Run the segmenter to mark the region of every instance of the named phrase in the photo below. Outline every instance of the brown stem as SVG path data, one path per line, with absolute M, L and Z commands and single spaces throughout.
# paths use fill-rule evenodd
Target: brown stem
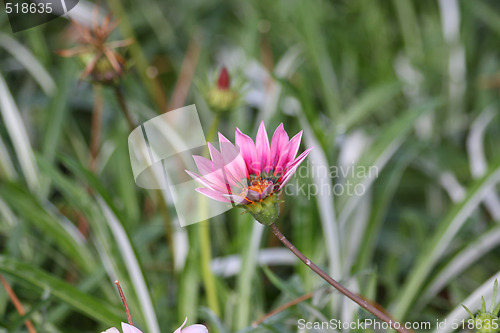
M 200 53 L 200 47 L 199 42 L 197 37 L 195 37 L 190 40 L 179 74 L 168 108 L 167 112 L 184 106 L 187 98 L 190 87 L 192 83 L 193 78 Z
M 131 130 L 135 129 L 136 125 L 131 116 L 127 106 L 125 102 L 125 99 L 121 90 L 116 84 L 113 88 L 114 88 L 115 95 L 118 102 L 121 110 L 124 115 L 129 126 Z
M 90 146 L 90 154 L 89 169 L 95 173 L 97 168 L 97 156 L 99 151 L 101 131 L 102 125 L 102 113 L 103 107 L 101 86 L 95 83 L 94 88 L 94 105 L 92 117 L 91 131 Z
M 300 303 L 313 297 L 314 293 L 310 292 L 297 298 L 284 304 L 261 317 L 260 319 L 252 323 L 252 327 L 256 327 L 262 323 L 269 318 L 291 307 Z
M 2 284 L 13 304 L 18 312 L 23 317 L 26 313 L 21 303 L 7 281 L 6 280 L 1 274 L 0 276 L 0 281 Z M 30 333 L 37 333 L 32 323 L 29 319 L 25 319 L 25 324 L 29 332 Z
M 116 284 L 120 294 L 126 313 L 128 321 L 129 324 L 132 325 L 134 325 L 133 324 L 130 312 L 128 306 L 127 302 L 122 289 L 120 285 L 118 280 L 114 282 Z
M 410 331 L 404 328 L 402 324 L 392 319 L 381 311 L 359 296 L 347 289 L 331 277 L 303 254 L 289 241 L 285 237 L 274 223 L 270 225 L 273 232 L 284 245 L 312 270 L 340 292 L 352 300 L 366 310 L 383 321 L 389 324 L 390 327 L 401 333 L 410 333 Z

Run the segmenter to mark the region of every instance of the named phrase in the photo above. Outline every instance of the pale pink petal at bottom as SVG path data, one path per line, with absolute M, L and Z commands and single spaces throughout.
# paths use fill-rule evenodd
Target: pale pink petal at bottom
M 187 321 L 187 317 L 186 317 L 183 323 L 174 333 L 181 333 L 181 329 L 183 328 Z
M 181 333 L 208 333 L 208 329 L 203 325 L 199 324 L 195 324 L 187 327 L 181 330 Z
M 114 328 L 111 328 L 105 331 L 106 332 L 100 332 L 103 333 L 120 333 L 118 329 L 113 327 Z
M 122 329 L 123 333 L 143 333 L 140 330 L 133 326 L 126 323 L 122 323 Z
M 183 328 L 187 321 L 187 318 L 186 318 L 182 325 L 173 333 L 208 333 L 208 329 L 203 325 L 197 324 L 189 326 L 183 329 Z

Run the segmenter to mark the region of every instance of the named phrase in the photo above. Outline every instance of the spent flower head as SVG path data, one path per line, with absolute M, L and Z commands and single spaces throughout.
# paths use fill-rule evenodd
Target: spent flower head
M 462 305 L 466 311 L 467 311 L 471 318 L 470 320 L 474 322 L 474 326 L 476 329 L 476 333 L 495 333 L 500 332 L 500 321 L 498 316 L 500 309 L 500 302 L 496 305 L 496 299 L 498 291 L 498 282 L 499 281 L 495 280 L 493 293 L 492 300 L 489 311 L 487 311 L 485 301 L 483 296 L 482 299 L 482 307 L 475 315 L 464 305 Z
M 307 156 L 312 148 L 308 149 L 296 158 L 302 135 L 302 130 L 290 140 L 282 124 L 277 127 L 270 144 L 264 123 L 261 122 L 255 142 L 237 128 L 235 134 L 235 146 L 219 132 L 220 152 L 208 143 L 211 159 L 199 156 L 193 156 L 199 171 L 200 175 L 187 171 L 189 175 L 205 187 L 195 189 L 201 194 L 218 201 L 230 203 L 236 206 L 244 208 L 258 221 L 263 224 L 269 225 L 275 222 L 279 214 L 278 198 L 275 194 L 283 188 L 295 173 L 298 167 Z
M 104 84 L 117 84 L 119 80 L 123 76 L 126 65 L 126 60 L 116 49 L 131 45 L 132 39 L 113 41 L 108 41 L 109 36 L 118 25 L 118 21 L 113 21 L 111 14 L 106 15 L 100 22 L 98 17 L 99 15 L 97 7 L 94 8 L 94 18 L 91 26 L 84 26 L 74 21 L 72 23 L 78 33 L 78 46 L 72 49 L 58 51 L 58 54 L 65 57 L 76 57 L 84 64 L 85 68 L 80 78 L 89 78 L 96 82 Z

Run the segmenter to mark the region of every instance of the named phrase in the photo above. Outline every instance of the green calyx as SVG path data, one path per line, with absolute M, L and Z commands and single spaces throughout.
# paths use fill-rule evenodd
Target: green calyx
M 477 333 L 496 333 L 500 331 L 499 320 L 496 316 L 488 312 L 484 313 L 478 314 L 474 320 L 474 324 Z
M 220 89 L 217 87 L 213 87 L 207 92 L 206 96 L 208 103 L 213 110 L 217 112 L 224 112 L 229 111 L 235 108 L 239 103 L 239 95 L 236 91 L 229 89 Z
M 482 306 L 481 310 L 478 310 L 476 316 L 464 305 L 462 305 L 471 317 L 470 321 L 474 322 L 474 326 L 476 329 L 476 333 L 496 333 L 500 332 L 500 319 L 498 318 L 498 314 L 500 310 L 500 303 L 495 306 L 498 289 L 498 283 L 495 279 L 494 287 L 494 291 L 492 296 L 492 300 L 490 308 L 490 312 L 486 310 L 486 306 L 484 298 L 482 298 Z
M 244 206 L 248 213 L 249 213 L 260 223 L 268 226 L 276 222 L 279 216 L 279 201 L 276 195 L 270 195 L 261 201 L 252 203 Z

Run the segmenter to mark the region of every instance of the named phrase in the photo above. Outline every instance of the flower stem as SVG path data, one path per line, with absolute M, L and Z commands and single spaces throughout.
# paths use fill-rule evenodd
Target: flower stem
M 132 325 L 134 325 L 133 324 L 130 312 L 128 306 L 127 302 L 122 289 L 120 285 L 118 279 L 115 283 L 117 287 L 121 298 L 125 309 L 128 321 L 129 324 Z
M 311 298 L 314 296 L 314 292 L 310 292 L 297 298 L 282 305 L 261 317 L 259 320 L 255 321 L 252 323 L 252 327 L 257 327 L 269 318 L 291 307 Z
M 216 315 L 220 315 L 219 303 L 218 303 L 215 279 L 210 267 L 212 258 L 210 234 L 210 225 L 207 220 L 200 222 L 198 229 L 198 238 L 200 245 L 201 264 L 202 272 L 203 282 L 207 295 L 208 304 L 211 309 Z M 207 140 L 210 141 L 215 138 L 219 121 L 219 117 L 217 114 L 213 121 L 211 127 L 207 136 Z M 202 204 L 201 209 L 206 211 L 209 208 Z
M 114 92 L 117 100 L 119 104 L 121 110 L 124 115 L 129 126 L 131 130 L 135 129 L 136 125 L 131 116 L 127 106 L 125 102 L 125 99 L 121 90 L 118 86 L 114 86 Z
M 6 279 L 1 275 L 0 276 L 0 281 L 2 284 L 13 304 L 16 309 L 21 316 L 25 316 L 26 312 L 23 306 L 17 297 L 17 296 L 10 286 Z M 29 319 L 26 319 L 25 321 L 26 329 L 27 327 L 29 333 L 37 333 L 32 323 Z
M 313 271 L 321 277 L 332 286 L 366 310 L 383 321 L 389 324 L 390 327 L 401 333 L 410 333 L 410 331 L 404 328 L 402 324 L 394 320 L 384 313 L 359 296 L 350 291 L 343 286 L 331 277 L 302 253 L 289 241 L 285 237 L 274 223 L 270 225 L 272 231 L 283 244 Z
M 97 170 L 97 161 L 99 150 L 101 137 L 102 119 L 103 104 L 102 95 L 102 87 L 98 84 L 93 84 L 94 92 L 94 105 L 92 117 L 91 133 L 90 144 L 90 153 L 89 168 L 94 174 Z

